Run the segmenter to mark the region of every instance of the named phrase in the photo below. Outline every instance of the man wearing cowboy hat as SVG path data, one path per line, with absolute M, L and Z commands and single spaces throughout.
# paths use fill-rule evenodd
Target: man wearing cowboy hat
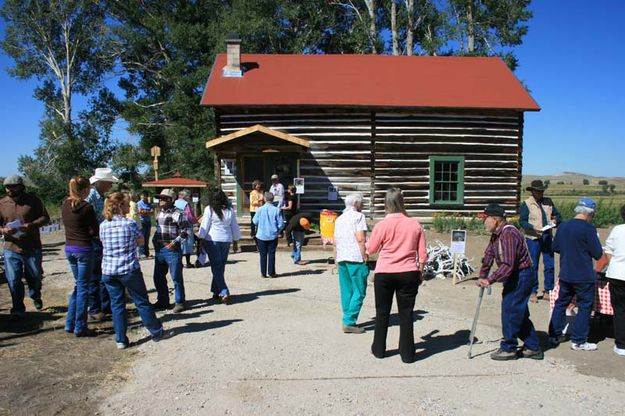
M 549 301 L 550 293 L 554 287 L 554 260 L 552 246 L 552 233 L 551 228 L 556 227 L 561 221 L 560 215 L 551 199 L 544 197 L 545 186 L 541 180 L 533 180 L 527 190 L 532 194 L 521 203 L 519 223 L 524 234 L 533 264 L 534 283 L 530 300 L 534 303 L 538 302 L 538 288 L 539 284 L 538 273 L 538 266 L 541 254 L 543 255 L 544 273 L 543 298 Z
M 157 309 L 166 309 L 170 307 L 168 287 L 166 277 L 168 270 L 174 284 L 175 304 L 173 309 L 174 313 L 182 312 L 185 308 L 185 292 L 182 267 L 182 254 L 181 247 L 187 238 L 190 223 L 183 213 L 173 204 L 178 194 L 172 189 L 164 189 L 158 196 L 160 210 L 156 218 L 156 229 L 152 240 L 155 251 L 155 262 L 153 278 L 158 300 L 153 306 Z
M 36 196 L 30 193 L 26 193 L 23 178 L 17 175 L 12 175 L 4 179 L 4 185 L 7 195 L 0 200 L 0 232 L 5 238 L 4 248 L 5 268 L 6 276 L 12 300 L 11 315 L 11 320 L 18 320 L 24 317 L 25 313 L 24 296 L 24 286 L 22 282 L 22 277 L 26 278 L 29 288 L 29 295 L 33 300 L 36 309 L 40 311 L 43 307 L 41 296 L 41 285 L 40 258 L 42 249 L 39 228 L 49 222 L 49 216 L 42 201 Z
M 111 314 L 110 299 L 107 289 L 101 279 L 102 246 L 99 240 L 94 240 L 94 266 L 91 280 L 89 284 L 88 305 L 88 310 L 89 316 L 96 320 L 102 320 L 105 314 Z M 90 182 L 93 186 L 86 200 L 94 209 L 98 222 L 101 223 L 104 219 L 103 213 L 105 197 L 106 193 L 110 190 L 113 184 L 119 182 L 118 178 L 114 176 L 111 168 L 97 168 L 94 173 L 90 178 Z

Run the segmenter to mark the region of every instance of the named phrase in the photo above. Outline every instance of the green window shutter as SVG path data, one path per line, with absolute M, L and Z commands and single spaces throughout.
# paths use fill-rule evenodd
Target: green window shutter
M 464 202 L 464 156 L 431 156 L 429 164 L 429 203 L 435 205 L 462 205 Z

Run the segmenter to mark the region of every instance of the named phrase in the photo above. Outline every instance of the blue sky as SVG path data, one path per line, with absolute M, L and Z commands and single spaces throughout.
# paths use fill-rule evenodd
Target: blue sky
M 601 0 L 593 2 L 578 0 L 561 1 L 535 0 L 532 6 L 534 17 L 529 23 L 529 32 L 521 46 L 516 49 L 520 64 L 515 75 L 530 88 L 532 95 L 542 108 L 541 112 L 528 112 L 525 116 L 523 163 L 523 174 L 549 175 L 565 171 L 580 172 L 596 176 L 625 176 L 625 169 L 622 161 L 625 154 L 625 75 L 625 26 L 622 22 L 625 11 L 625 0 Z M 31 154 L 38 144 L 39 121 L 43 112 L 42 104 L 31 97 L 35 83 L 22 81 L 10 77 L 5 69 L 12 64 L 9 58 L 0 53 L 0 83 L 2 90 L 0 97 L 0 141 L 2 148 L 0 155 L 0 177 L 17 172 L 18 155 Z M 133 140 L 120 123 L 112 134 L 120 141 Z

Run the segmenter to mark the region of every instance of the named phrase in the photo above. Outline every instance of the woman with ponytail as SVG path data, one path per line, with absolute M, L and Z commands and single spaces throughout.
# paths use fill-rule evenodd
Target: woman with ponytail
M 62 218 L 66 238 L 65 253 L 76 282 L 69 299 L 68 312 L 64 330 L 69 333 L 74 333 L 77 337 L 94 336 L 96 332 L 87 327 L 87 313 L 88 285 L 91 278 L 94 260 L 92 243 L 99 233 L 97 217 L 93 208 L 85 199 L 90 192 L 90 181 L 86 178 L 78 176 L 72 178 L 69 183 L 69 196 L 62 205 Z

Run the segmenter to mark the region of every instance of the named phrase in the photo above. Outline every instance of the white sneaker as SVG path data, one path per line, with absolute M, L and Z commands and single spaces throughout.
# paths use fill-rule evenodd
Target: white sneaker
M 573 343 L 572 341 L 571 345 L 571 349 L 577 351 L 593 351 L 597 350 L 597 344 L 593 343 L 586 342 L 579 344 Z
M 625 349 L 619 348 L 615 345 L 614 347 L 614 351 L 617 355 L 624 356 L 625 356 Z
M 117 349 L 125 349 L 129 346 L 125 343 L 121 342 L 116 342 L 116 345 Z

